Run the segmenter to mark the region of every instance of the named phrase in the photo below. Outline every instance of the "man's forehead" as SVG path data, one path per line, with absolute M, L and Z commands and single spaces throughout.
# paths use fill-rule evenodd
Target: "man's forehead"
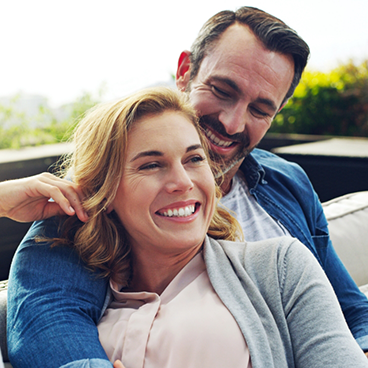
M 292 62 L 287 66 L 294 72 L 294 62 L 291 55 L 281 53 L 268 49 L 258 37 L 253 32 L 247 25 L 236 23 L 227 28 L 219 38 L 207 49 L 204 57 L 201 62 L 200 69 L 210 64 L 213 68 L 216 65 L 220 65 L 225 69 L 234 69 L 234 67 L 248 67 L 252 70 L 255 63 L 263 64 L 266 69 L 270 63 L 271 65 L 276 57 L 287 59 Z
M 208 49 L 206 53 L 207 57 L 215 53 L 225 49 L 230 53 L 238 53 L 249 48 L 256 46 L 266 50 L 266 48 L 263 43 L 262 43 L 248 26 L 243 24 L 235 23 L 227 28 L 213 43 Z
M 255 88 L 261 88 L 262 93 L 258 97 L 267 99 L 267 106 L 278 109 L 278 100 L 282 101 L 290 87 L 294 73 L 294 62 L 292 56 L 283 54 L 268 50 L 247 26 L 236 24 L 229 27 L 215 44 L 208 51 L 201 64 L 197 75 L 199 82 L 208 83 L 215 81 L 225 84 L 240 94 Z

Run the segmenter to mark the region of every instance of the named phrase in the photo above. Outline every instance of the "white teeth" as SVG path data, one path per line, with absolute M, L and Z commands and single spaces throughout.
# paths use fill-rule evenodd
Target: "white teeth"
M 233 142 L 225 141 L 221 140 L 217 137 L 208 129 L 206 129 L 205 132 L 207 137 L 215 144 L 222 147 L 226 147 L 230 146 Z
M 169 217 L 185 217 L 190 215 L 194 213 L 195 209 L 195 206 L 193 205 L 189 205 L 191 206 L 187 206 L 184 208 L 172 209 L 174 210 L 169 209 L 166 213 L 166 210 L 163 214 L 164 216 Z

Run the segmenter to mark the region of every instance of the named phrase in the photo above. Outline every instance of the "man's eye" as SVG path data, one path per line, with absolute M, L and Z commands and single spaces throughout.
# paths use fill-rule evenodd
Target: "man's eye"
M 253 107 L 251 109 L 252 114 L 256 117 L 259 117 L 260 118 L 269 116 L 269 114 L 257 108 Z
M 212 85 L 211 88 L 212 88 L 212 92 L 218 97 L 222 99 L 227 98 L 231 97 L 230 96 L 228 93 L 217 87 Z

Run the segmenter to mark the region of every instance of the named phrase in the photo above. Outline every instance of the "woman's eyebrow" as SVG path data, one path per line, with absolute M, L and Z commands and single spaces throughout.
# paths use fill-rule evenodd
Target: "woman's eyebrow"
M 132 162 L 142 157 L 152 156 L 156 156 L 160 157 L 164 155 L 164 153 L 159 151 L 153 150 L 149 150 L 151 151 L 143 151 L 134 156 L 134 157 L 129 161 Z
M 198 149 L 203 149 L 202 145 L 200 144 L 195 144 L 197 145 L 192 145 L 187 148 L 186 151 L 187 152 L 192 151 Z
M 131 162 L 132 162 L 142 157 L 153 156 L 160 157 L 164 156 L 164 153 L 160 151 L 154 150 L 147 150 L 149 151 L 144 151 L 140 152 L 133 157 L 130 161 Z M 197 144 L 187 147 L 186 152 L 189 152 L 198 149 L 203 149 L 202 145 L 200 144 Z

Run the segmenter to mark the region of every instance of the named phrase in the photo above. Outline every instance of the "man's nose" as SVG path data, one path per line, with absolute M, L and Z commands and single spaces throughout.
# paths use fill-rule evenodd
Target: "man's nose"
M 181 163 L 176 165 L 171 168 L 167 178 L 166 187 L 167 192 L 171 193 L 176 192 L 184 192 L 188 191 L 192 189 L 194 185 L 189 174 L 183 165 Z
M 245 129 L 247 122 L 246 108 L 246 104 L 240 104 L 236 104 L 238 105 L 228 107 L 227 109 L 222 111 L 219 116 L 219 119 L 223 126 L 225 127 L 227 134 L 232 135 L 239 133 L 243 133 Z

